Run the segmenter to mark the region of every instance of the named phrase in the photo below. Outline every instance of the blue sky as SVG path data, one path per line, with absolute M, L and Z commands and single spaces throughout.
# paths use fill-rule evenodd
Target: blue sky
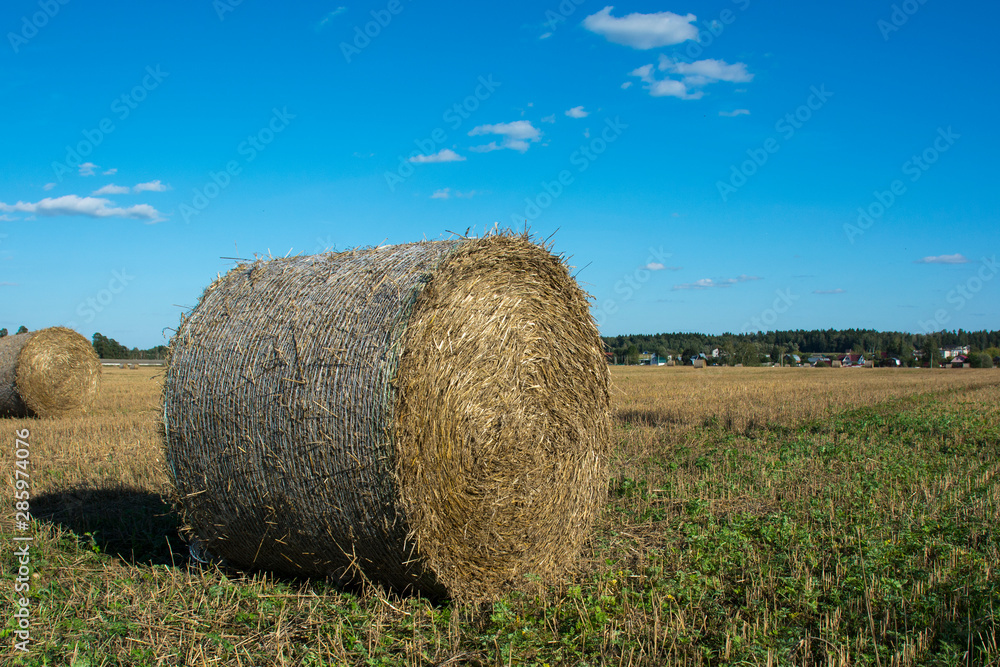
M 88 337 L 96 330 L 134 347 L 165 343 L 179 316 L 233 259 L 408 241 L 525 222 L 577 266 L 603 334 L 859 327 L 910 331 L 1000 328 L 1000 285 L 994 260 L 1000 241 L 997 109 L 999 52 L 992 32 L 1000 17 L 995 3 L 891 2 L 796 3 L 732 0 L 614 4 L 577 0 L 491 4 L 413 1 L 268 3 L 230 0 L 147 3 L 11 0 L 0 11 L 0 121 L 0 327 L 71 325 Z

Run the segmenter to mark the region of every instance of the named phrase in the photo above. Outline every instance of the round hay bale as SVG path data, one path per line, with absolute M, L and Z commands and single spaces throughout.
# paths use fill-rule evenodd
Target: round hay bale
M 591 526 L 606 491 L 610 376 L 588 302 L 561 260 L 525 237 L 495 235 L 480 239 L 429 242 L 256 262 L 238 266 L 209 287 L 175 334 L 163 392 L 167 458 L 190 535 L 207 551 L 238 567 L 351 581 L 368 580 L 397 590 L 484 600 L 525 584 L 528 573 L 549 581 L 568 569 Z
M 92 404 L 98 388 L 101 372 L 101 364 L 89 341 L 74 331 L 61 326 L 0 338 L 0 416 L 22 417 L 26 416 L 55 417 L 84 411 Z

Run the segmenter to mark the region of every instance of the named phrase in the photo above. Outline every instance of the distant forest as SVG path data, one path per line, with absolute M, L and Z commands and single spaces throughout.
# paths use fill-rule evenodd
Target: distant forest
M 101 359 L 132 359 L 136 360 L 151 359 L 165 359 L 167 352 L 167 346 L 160 345 L 149 349 L 143 350 L 134 347 L 130 349 L 116 341 L 99 333 L 95 333 L 92 340 L 93 348 Z
M 616 363 L 638 363 L 640 354 L 652 353 L 664 358 L 687 359 L 719 349 L 721 354 L 728 362 L 753 364 L 755 359 L 766 357 L 772 359 L 791 354 L 830 354 L 863 353 L 870 358 L 889 356 L 907 360 L 918 350 L 926 356 L 939 349 L 969 345 L 973 353 L 987 352 L 990 358 L 1000 356 L 1000 331 L 942 331 L 931 334 L 917 334 L 859 329 L 836 330 L 828 329 L 760 332 L 751 334 L 733 334 L 709 335 L 697 333 L 664 333 L 649 335 L 639 334 L 602 337 L 606 349 Z M 161 345 L 147 349 L 129 348 L 113 339 L 96 332 L 91 342 L 100 359 L 164 359 L 167 353 L 167 346 Z M 0 337 L 8 335 L 7 329 L 0 329 Z M 21 326 L 16 333 L 26 332 L 28 328 Z
M 1000 347 L 1000 331 L 943 331 L 931 334 L 916 334 L 858 329 L 839 330 L 827 329 L 760 332 L 749 334 L 736 334 L 708 335 L 696 333 L 666 333 L 650 335 L 626 335 L 602 337 L 607 352 L 612 354 L 616 363 L 637 363 L 641 353 L 652 353 L 662 357 L 682 358 L 687 359 L 702 353 L 709 354 L 716 348 L 732 363 L 753 363 L 752 358 L 766 355 L 770 358 L 783 357 L 787 354 L 826 354 L 863 353 L 870 358 L 886 356 L 910 359 L 916 350 L 926 353 L 932 350 L 968 345 L 975 352 L 993 351 Z

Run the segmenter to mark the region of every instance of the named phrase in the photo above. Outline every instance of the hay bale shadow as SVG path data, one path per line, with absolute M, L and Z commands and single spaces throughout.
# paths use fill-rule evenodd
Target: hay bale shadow
M 656 409 L 619 409 L 614 412 L 614 423 L 619 426 L 648 427 L 658 427 L 673 424 L 679 424 L 685 421 L 683 416 L 674 412 Z
M 165 497 L 145 490 L 127 487 L 98 488 L 78 487 L 36 496 L 32 499 L 32 515 L 35 520 L 49 522 L 71 531 L 82 540 L 91 541 L 103 553 L 116 557 L 129 564 L 182 565 L 188 562 L 187 544 L 178 534 L 179 518 Z

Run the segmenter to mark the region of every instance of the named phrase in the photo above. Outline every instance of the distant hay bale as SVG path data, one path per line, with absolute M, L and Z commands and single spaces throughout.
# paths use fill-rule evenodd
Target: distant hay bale
M 120 363 L 119 365 L 119 369 L 123 370 L 127 369 L 127 364 L 124 363 Z
M 841 368 L 843 363 L 839 360 L 833 360 L 831 363 L 831 367 L 836 368 Z
M 19 417 L 31 416 L 56 417 L 87 410 L 96 395 L 101 373 L 101 364 L 91 344 L 83 336 L 67 328 L 55 327 L 0 338 L 0 416 Z
M 210 286 L 175 334 L 163 392 L 167 457 L 189 533 L 207 551 L 238 567 L 357 581 L 365 579 L 399 590 L 483 600 L 524 585 L 529 573 L 549 582 L 571 566 L 606 493 L 609 437 L 609 371 L 587 299 L 560 259 L 523 236 L 494 235 L 481 239 L 428 242 L 241 264 Z

